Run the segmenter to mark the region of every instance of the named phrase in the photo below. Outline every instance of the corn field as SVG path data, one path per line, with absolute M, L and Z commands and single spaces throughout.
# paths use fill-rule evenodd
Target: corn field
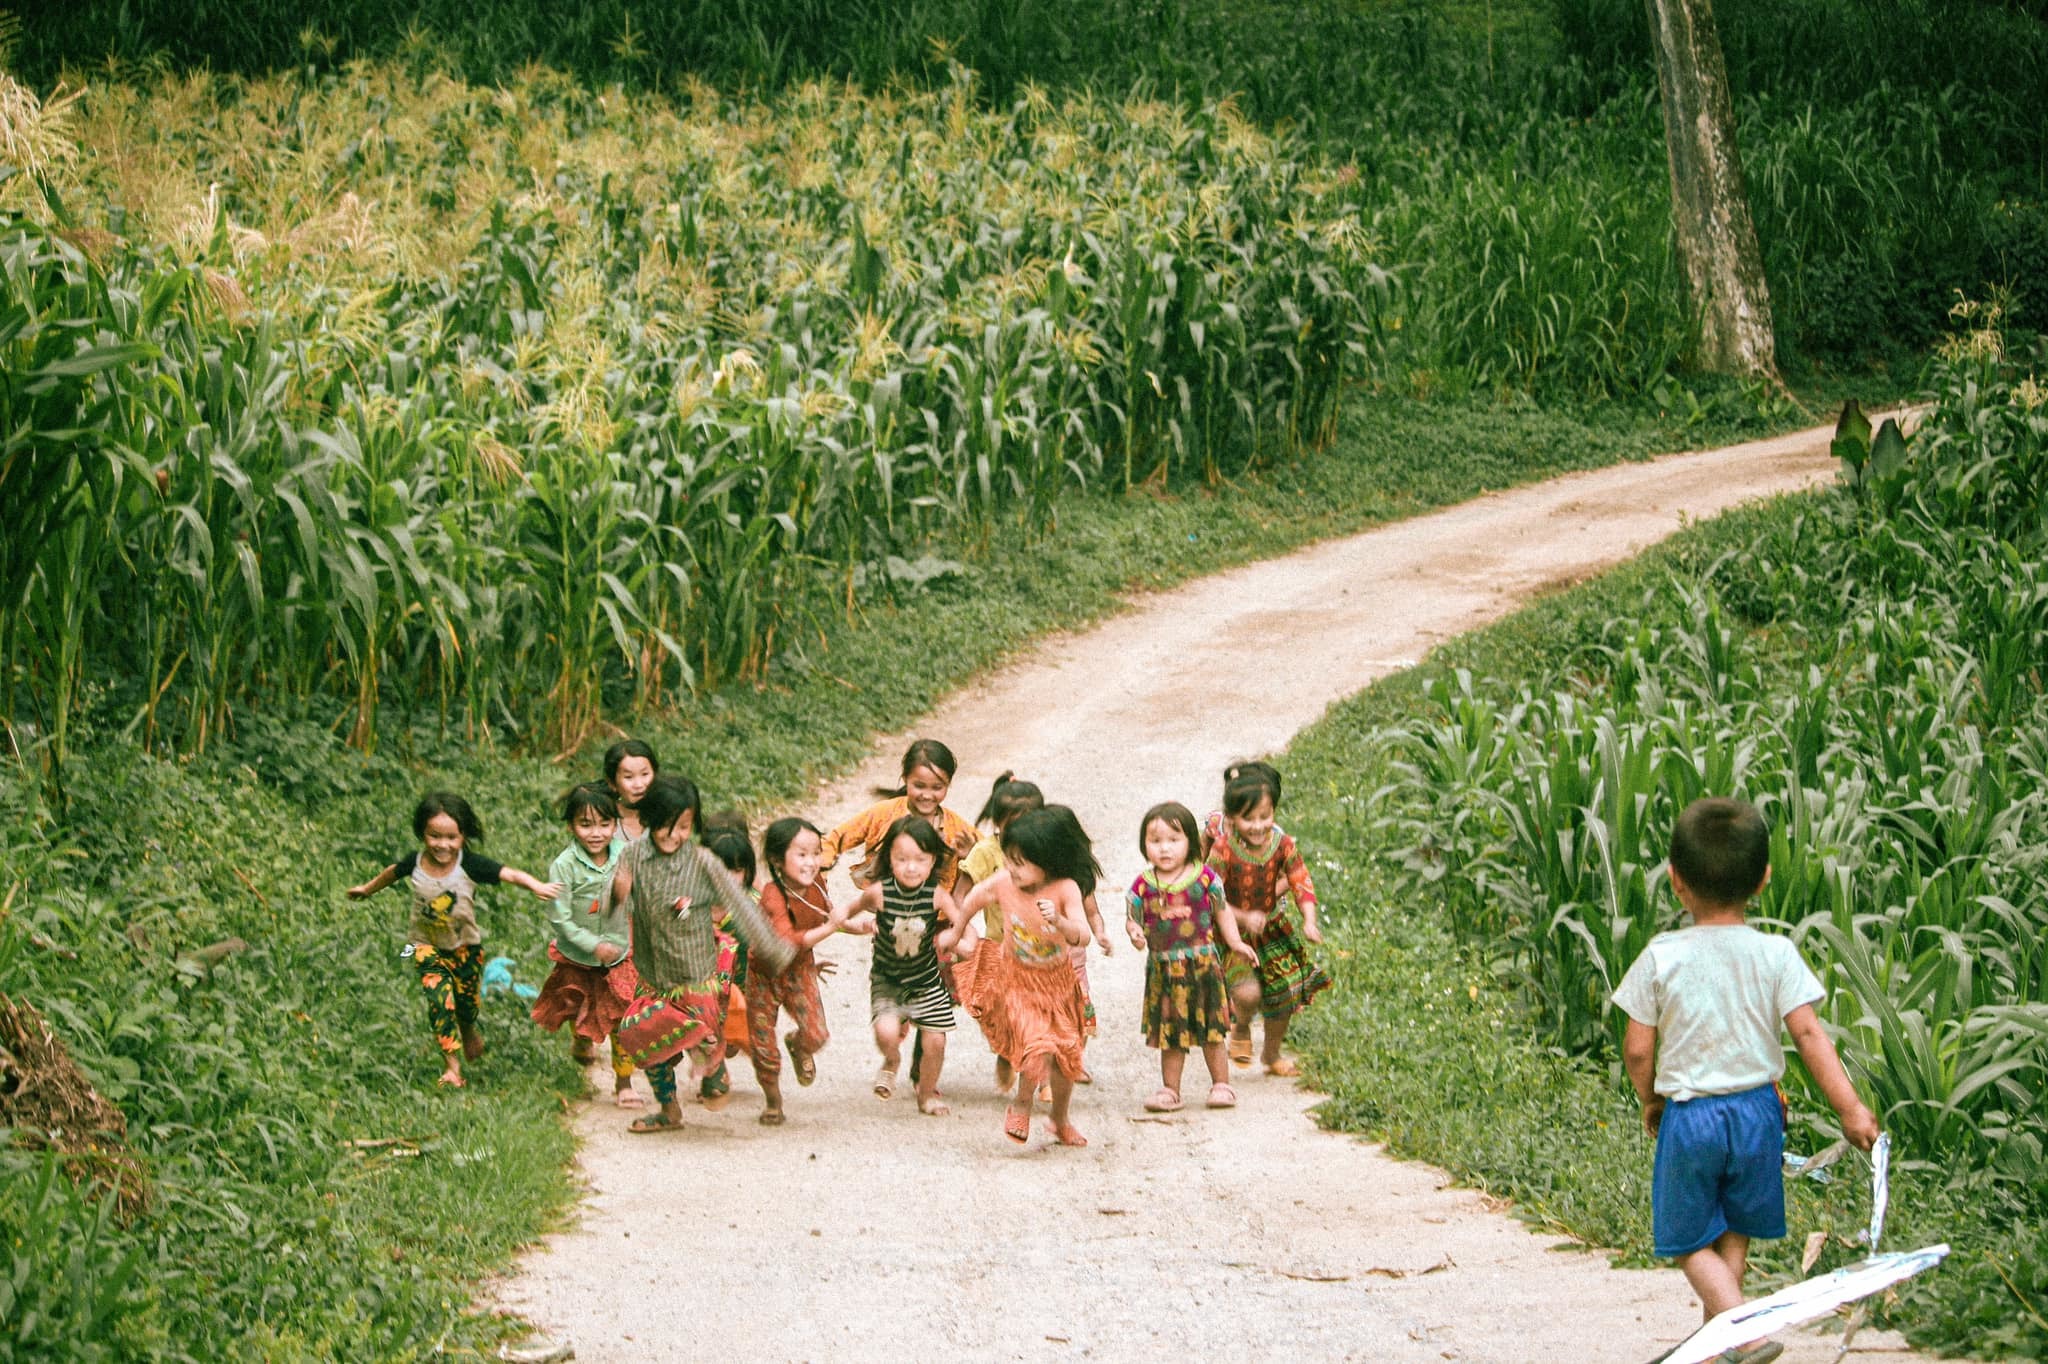
M 978 105 L 969 72 L 935 92 L 865 95 L 814 84 L 758 104 L 695 87 L 679 101 L 590 90 L 539 68 L 496 89 L 385 65 L 317 77 L 168 77 L 40 103 L 9 80 L 11 178 L 0 184 L 0 493 L 11 522 L 0 580 L 5 717 L 61 759 L 94 675 L 141 679 L 121 718 L 154 742 L 199 751 L 249 702 L 303 705 L 370 747 L 385 707 L 471 735 L 510 731 L 572 746 L 612 707 L 656 705 L 680 688 L 762 673 L 862 584 L 886 583 L 890 556 L 1016 511 L 1048 523 L 1072 490 L 1227 475 L 1326 440 L 1345 384 L 1372 359 L 1388 278 L 1359 224 L 1353 185 L 1240 119 L 1231 106 L 1024 96 L 999 112 Z
M 1558 1046 L 1613 1057 L 1625 1019 L 1607 998 L 1648 938 L 1680 921 L 1663 862 L 1675 813 L 1701 794 L 1735 794 L 1757 802 L 1772 826 L 1771 879 L 1752 916 L 1794 937 L 1831 992 L 1821 1008 L 1855 1082 L 1912 1159 L 1961 1161 L 2034 1198 L 2048 1181 L 2048 736 L 2048 394 L 1980 354 L 1948 360 L 1941 401 L 1912 441 L 1848 413 L 1837 440 L 1845 486 L 1774 510 L 1700 582 L 1675 580 L 1585 662 L 1586 687 L 1511 694 L 1462 674 L 1435 686 L 1435 719 L 1391 736 L 1406 773 L 1385 821 L 1403 847 L 1413 885 L 1432 890 L 1459 931 L 1525 982 L 1542 1033 Z M 1817 1091 L 1805 1091 L 1806 1110 L 1826 1111 Z

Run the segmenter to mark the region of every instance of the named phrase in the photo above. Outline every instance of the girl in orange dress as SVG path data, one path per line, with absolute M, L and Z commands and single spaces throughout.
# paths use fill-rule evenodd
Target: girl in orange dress
M 1000 909 L 1004 930 L 1001 941 L 983 941 L 956 971 L 962 998 L 979 1022 L 992 1050 L 1011 1065 L 1023 1081 L 1006 1107 L 1003 1131 L 1015 1142 L 1027 1142 L 1036 1090 L 1050 1082 L 1052 1128 L 1060 1146 L 1086 1146 L 1087 1140 L 1070 1121 L 1069 1107 L 1075 1083 L 1084 1070 L 1085 1002 L 1067 950 L 1092 938 L 1083 907 L 1083 885 L 1091 886 L 1100 873 L 1088 838 L 1070 808 L 1056 804 L 1016 816 L 1002 831 L 1006 867 L 969 893 L 963 927 L 971 936 L 974 914 L 990 904 Z

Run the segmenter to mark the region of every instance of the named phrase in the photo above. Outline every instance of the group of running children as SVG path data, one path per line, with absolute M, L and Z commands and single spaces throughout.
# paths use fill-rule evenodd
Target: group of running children
M 542 881 L 472 851 L 482 831 L 468 802 L 446 792 L 426 796 L 414 813 L 420 848 L 347 893 L 360 899 L 403 879 L 412 891 L 409 951 L 446 1061 L 441 1084 L 462 1086 L 461 1062 L 483 1052 L 476 1024 L 481 958 L 475 888 L 502 880 L 550 902 L 552 971 L 532 1011 L 544 1028 L 570 1025 L 581 1060 L 611 1036 L 617 1103 L 637 1108 L 631 1070 L 643 1067 L 660 1108 L 630 1123 L 636 1134 L 681 1127 L 677 1072 L 685 1063 L 707 1108 L 728 1102 L 727 1046 L 745 1049 L 765 1098 L 761 1124 L 782 1125 L 781 1046 L 804 1086 L 827 1039 L 814 947 L 836 932 L 871 936 L 870 998 L 881 1099 L 894 1095 L 906 1041 L 919 1111 L 945 1115 L 939 1083 L 957 1004 L 977 1019 L 994 1053 L 1007 1137 L 1027 1142 L 1035 1102 L 1049 1102 L 1054 1141 L 1086 1146 L 1069 1113 L 1094 1018 L 1085 971 L 1088 945 L 1114 949 L 1094 899 L 1101 870 L 1075 813 L 1006 773 L 972 823 L 945 807 L 957 763 L 945 744 L 921 738 L 903 756 L 901 788 L 829 833 L 796 816 L 770 823 L 756 852 L 740 821 L 705 817 L 689 780 L 660 772 L 653 749 L 630 739 L 607 752 L 604 781 L 575 787 L 561 807 L 573 838 Z M 1826 994 L 1790 939 L 1754 930 L 1744 912 L 1769 879 L 1769 833 L 1756 809 L 1740 801 L 1709 797 L 1682 811 L 1673 830 L 1668 877 L 1693 922 L 1656 937 L 1625 973 L 1613 1001 L 1629 1018 L 1623 1059 L 1657 1143 L 1652 1198 L 1657 1253 L 1677 1260 L 1709 1316 L 1740 1303 L 1750 1238 L 1784 1236 L 1782 1025 L 1853 1143 L 1868 1151 L 1879 1134 L 1812 1007 Z M 1178 802 L 1145 812 L 1137 836 L 1147 865 L 1126 893 L 1126 933 L 1148 955 L 1142 1031 L 1161 1056 L 1161 1087 L 1143 1102 L 1153 1112 L 1179 1110 L 1187 1052 L 1199 1049 L 1208 1068 L 1210 1108 L 1235 1106 L 1229 1066 L 1252 1062 L 1252 1017 L 1264 1018 L 1262 1064 L 1271 1075 L 1298 1073 L 1281 1049 L 1289 1020 L 1330 984 L 1306 948 L 1321 941 L 1314 886 L 1294 841 L 1275 825 L 1281 776 L 1262 761 L 1227 768 L 1221 810 L 1202 823 Z M 855 899 L 833 904 L 820 878 L 843 855 L 858 852 Z M 1767 1364 L 1782 1347 L 1761 1339 L 1723 1353 L 1722 1364 Z
M 444 1059 L 443 1085 L 462 1086 L 462 1062 L 484 1051 L 476 1024 L 482 961 L 475 889 L 503 881 L 549 902 L 552 967 L 532 1014 L 548 1030 L 569 1026 L 581 1061 L 609 1036 L 617 1104 L 640 1107 L 630 1076 L 643 1069 L 658 1108 L 631 1121 L 633 1133 L 669 1132 L 683 1125 L 677 1071 L 686 1066 L 700 1102 L 715 1110 L 729 1102 L 728 1049 L 746 1052 L 763 1095 L 762 1125 L 783 1124 L 783 1047 L 799 1084 L 811 1084 L 827 1035 L 815 947 L 836 932 L 871 937 L 870 1008 L 880 1062 L 872 1088 L 884 1100 L 896 1093 L 906 1044 L 918 1111 L 935 1117 L 950 1111 L 938 1087 L 958 1006 L 975 1018 L 994 1053 L 1007 1137 L 1027 1142 L 1035 1104 L 1048 1103 L 1056 1143 L 1086 1146 L 1069 1113 L 1074 1085 L 1090 1083 L 1084 1048 L 1096 1025 L 1086 966 L 1089 948 L 1115 949 L 1095 899 L 1101 868 L 1074 812 L 1006 772 L 973 822 L 945 806 L 958 764 L 945 743 L 921 738 L 903 756 L 901 786 L 829 833 L 794 815 L 768 824 L 757 851 L 738 818 L 705 814 L 691 781 L 662 771 L 651 745 L 627 739 L 607 751 L 602 780 L 573 787 L 560 806 L 572 839 L 541 879 L 478 854 L 482 826 L 461 796 L 432 792 L 414 810 L 419 848 L 347 893 L 361 899 L 402 880 L 411 891 L 410 955 Z M 1208 1107 L 1235 1107 L 1229 1067 L 1253 1062 L 1252 1018 L 1264 1018 L 1262 1065 L 1274 1076 L 1299 1073 L 1281 1049 L 1290 1018 L 1330 984 L 1306 949 L 1321 940 L 1314 885 L 1293 839 L 1275 825 L 1282 780 L 1271 764 L 1251 761 L 1226 769 L 1222 808 L 1205 822 L 1171 801 L 1145 812 L 1137 839 L 1148 865 L 1126 893 L 1126 935 L 1148 957 L 1142 1030 L 1161 1055 L 1161 1087 L 1143 1101 L 1150 1112 L 1178 1111 L 1187 1052 L 1199 1049 L 1209 1072 Z M 833 904 L 822 881 L 841 856 L 857 856 L 854 898 Z

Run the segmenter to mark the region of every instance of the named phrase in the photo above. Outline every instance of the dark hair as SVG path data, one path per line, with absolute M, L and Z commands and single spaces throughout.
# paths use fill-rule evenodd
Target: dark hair
M 642 797 L 638 809 L 643 827 L 649 830 L 665 829 L 672 825 L 685 813 L 691 815 L 693 830 L 702 824 L 701 800 L 698 790 L 688 778 L 677 775 L 658 775 L 650 784 Z
M 1150 824 L 1156 821 L 1166 823 L 1182 832 L 1187 841 L 1189 862 L 1201 859 L 1202 831 L 1198 820 L 1189 808 L 1179 802 L 1163 802 L 1148 809 L 1141 820 L 1138 843 L 1141 856 L 1146 855 L 1145 838 Z
M 614 821 L 618 820 L 618 808 L 612 792 L 604 783 L 591 782 L 575 785 L 562 798 L 559 809 L 560 820 L 566 824 L 574 824 L 578 816 L 588 811 L 593 811 L 605 819 Z
M 919 767 L 930 767 L 944 775 L 949 783 L 957 771 L 956 759 L 948 746 L 936 739 L 918 739 L 911 744 L 904 755 L 900 773 L 906 784 L 895 788 L 875 788 L 875 794 L 884 797 L 901 797 L 907 794 L 907 777 Z
M 471 806 L 463 797 L 446 791 L 428 792 L 417 804 L 413 816 L 413 827 L 416 838 L 424 839 L 425 828 L 430 820 L 439 815 L 447 815 L 454 821 L 466 844 L 480 843 L 484 836 L 480 820 Z
M 1022 813 L 1005 827 L 1000 838 L 1003 849 L 1033 863 L 1053 879 L 1071 879 L 1085 896 L 1093 892 L 1102 871 L 1092 852 L 1092 842 L 1069 806 L 1050 805 Z
M 652 746 L 645 741 L 637 739 L 625 739 L 611 745 L 604 754 L 603 765 L 604 778 L 608 784 L 616 782 L 618 771 L 624 759 L 631 757 L 646 759 L 657 774 L 661 771 L 659 761 Z
M 1241 816 L 1256 807 L 1262 797 L 1269 797 L 1277 812 L 1281 797 L 1281 780 L 1279 772 L 1271 765 L 1262 761 L 1251 761 L 1226 767 L 1223 806 L 1226 815 Z
M 785 892 L 789 890 L 782 877 L 782 866 L 797 836 L 802 832 L 807 831 L 822 838 L 822 832 L 809 820 L 796 816 L 788 816 L 772 822 L 763 833 L 761 852 L 771 879 L 776 886 Z
M 1696 799 L 1681 812 L 1674 825 L 1669 855 L 1672 870 L 1705 902 L 1718 907 L 1740 906 L 1759 890 L 1769 869 L 1769 831 L 1759 811 L 1748 802 L 1722 797 Z
M 754 850 L 743 818 L 735 812 L 721 812 L 707 817 L 698 835 L 698 842 L 714 855 L 734 876 L 744 888 L 751 888 L 756 878 L 757 866 Z
M 996 779 L 987 800 L 975 819 L 976 824 L 994 823 L 999 829 L 1017 815 L 1032 809 L 1042 808 L 1045 803 L 1041 790 L 1036 784 L 1015 778 L 1012 772 L 1006 771 Z
M 895 878 L 891 855 L 894 843 L 899 836 L 910 836 L 918 847 L 935 859 L 934 872 L 950 851 L 935 827 L 925 818 L 912 814 L 907 814 L 895 820 L 888 828 L 880 845 L 880 859 L 877 879 L 885 878 L 893 883 Z

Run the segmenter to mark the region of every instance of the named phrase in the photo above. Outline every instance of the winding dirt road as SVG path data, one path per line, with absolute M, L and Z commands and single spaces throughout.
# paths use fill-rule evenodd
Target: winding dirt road
M 748 1067 L 736 1066 L 734 1104 L 718 1115 L 691 1108 L 684 1132 L 635 1138 L 605 1099 L 576 1114 L 588 1194 L 577 1226 L 537 1245 L 492 1296 L 589 1361 L 667 1360 L 708 1354 L 749 1361 L 1270 1357 L 1386 1361 L 1642 1361 L 1689 1332 L 1698 1310 L 1676 1271 L 1613 1271 L 1600 1255 L 1558 1246 L 1434 1170 L 1312 1125 L 1313 1093 L 1261 1075 L 1240 1076 L 1241 1108 L 1147 1117 L 1139 1101 L 1157 1085 L 1156 1057 L 1137 1035 L 1143 960 L 1126 945 L 1090 967 L 1104 1032 L 1089 1050 L 1095 1085 L 1078 1091 L 1074 1118 L 1093 1143 L 1083 1151 L 1052 1147 L 1042 1123 L 1025 1149 L 1003 1139 L 988 1054 L 971 1022 L 955 1033 L 944 1080 L 953 1115 L 923 1118 L 903 1090 L 887 1104 L 872 1097 L 863 940 L 836 938 L 819 950 L 841 968 L 825 985 L 833 1039 L 808 1090 L 785 1078 L 789 1125 L 764 1130 Z M 1536 594 L 1618 564 L 1692 519 L 1832 477 L 1827 430 L 1580 474 L 1504 493 L 1149 596 L 1093 631 L 1047 641 L 875 747 L 869 764 L 810 803 L 821 825 L 861 808 L 870 786 L 892 782 L 911 733 L 944 737 L 965 763 L 949 804 L 971 814 L 999 770 L 1013 768 L 1080 812 L 1106 868 L 1105 910 L 1140 867 L 1136 819 L 1158 799 L 1214 808 L 1226 762 L 1278 749 L 1334 701 L 1419 658 L 1437 641 L 1495 620 Z M 1793 1335 L 1785 1359 L 1806 1364 L 1835 1359 L 1834 1343 Z M 1852 1354 L 1863 1361 L 1923 1359 L 1867 1332 Z

